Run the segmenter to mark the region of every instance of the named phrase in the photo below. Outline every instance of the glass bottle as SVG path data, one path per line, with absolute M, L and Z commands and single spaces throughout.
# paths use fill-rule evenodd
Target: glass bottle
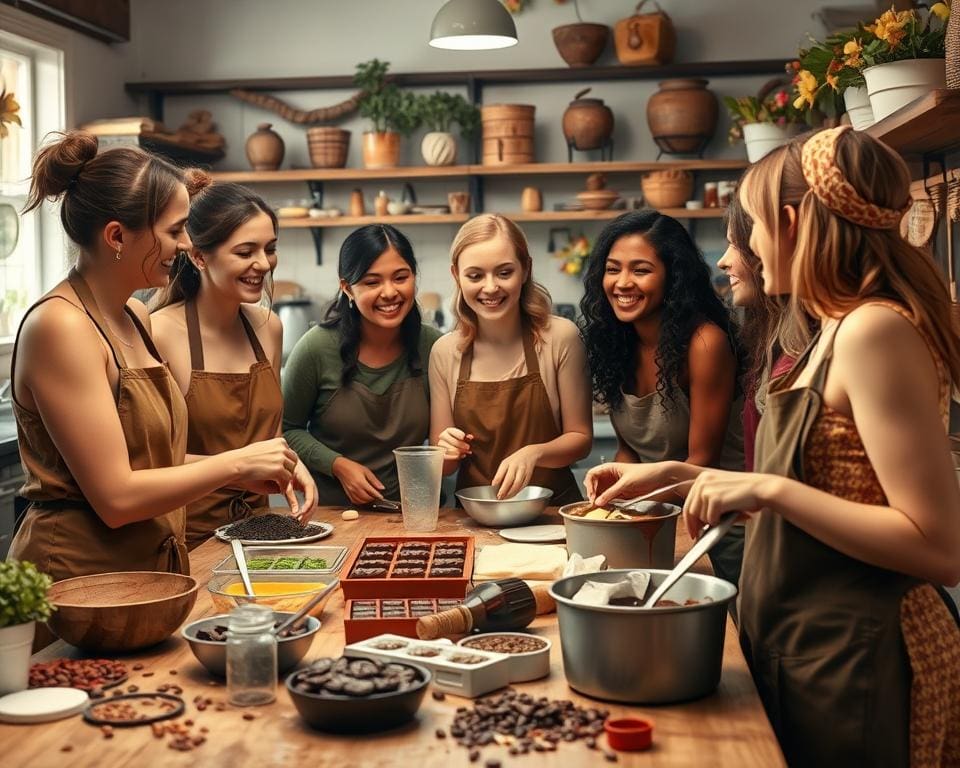
M 249 603 L 238 607 L 229 616 L 226 650 L 228 699 L 231 705 L 250 706 L 267 704 L 275 700 L 278 671 L 277 664 L 277 640 L 273 632 L 274 620 L 273 611 L 265 606 Z

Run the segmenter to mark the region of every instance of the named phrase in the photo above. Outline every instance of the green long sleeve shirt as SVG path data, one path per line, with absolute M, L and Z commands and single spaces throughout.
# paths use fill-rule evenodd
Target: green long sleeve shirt
M 340 388 L 343 365 L 339 353 L 340 337 L 337 329 L 315 326 L 303 335 L 291 352 L 283 372 L 282 385 L 284 404 L 283 431 L 285 439 L 311 471 L 331 476 L 333 461 L 341 455 L 321 442 L 319 425 L 326 405 Z M 395 361 L 381 368 L 372 368 L 359 363 L 354 380 L 379 395 L 385 393 L 392 385 L 411 377 L 411 372 L 404 354 Z M 424 325 L 421 330 L 419 347 L 421 364 L 425 383 L 431 347 L 441 334 L 434 327 Z

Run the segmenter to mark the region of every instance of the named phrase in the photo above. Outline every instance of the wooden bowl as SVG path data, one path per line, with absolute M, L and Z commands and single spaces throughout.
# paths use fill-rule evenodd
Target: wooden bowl
M 592 191 L 584 191 L 577 194 L 577 198 L 587 210 L 604 210 L 609 208 L 619 199 L 619 195 L 616 191 L 601 189 Z
M 199 582 L 189 576 L 164 572 L 139 571 L 105 573 L 71 578 L 54 583 L 47 594 L 56 609 L 47 623 L 55 634 L 72 645 L 94 652 L 126 652 L 154 645 L 169 637 L 184 621 L 196 601 Z
M 591 65 L 599 58 L 605 47 L 609 36 L 609 27 L 601 24 L 583 22 L 556 27 L 551 31 L 557 50 L 566 63 L 571 67 L 586 67 Z
M 692 194 L 693 190 L 693 177 L 689 172 L 671 169 L 651 172 L 644 175 L 641 180 L 642 191 L 646 204 L 650 207 L 658 209 L 683 207 Z

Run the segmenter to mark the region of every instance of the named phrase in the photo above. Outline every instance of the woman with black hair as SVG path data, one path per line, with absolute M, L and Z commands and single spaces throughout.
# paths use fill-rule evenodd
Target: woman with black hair
M 424 444 L 430 427 L 429 391 L 425 367 L 439 332 L 423 324 L 416 302 L 417 266 L 410 243 L 400 231 L 390 225 L 372 224 L 353 231 L 341 245 L 338 267 L 340 293 L 327 312 L 325 320 L 302 337 L 291 352 L 283 377 L 284 435 L 317 480 L 321 503 L 340 506 L 369 504 L 379 499 L 399 499 L 399 484 L 392 450 L 399 446 Z
M 249 189 L 235 183 L 216 183 L 202 170 L 188 170 L 184 177 L 190 197 L 190 213 L 185 225 L 193 245 L 191 252 L 181 251 L 172 265 L 170 281 L 152 301 L 154 338 L 186 400 L 188 415 L 187 453 L 197 455 L 211 455 L 280 436 L 283 402 L 279 381 L 283 326 L 275 313 L 260 304 L 277 262 L 277 219 L 270 207 Z M 189 550 L 198 546 L 223 525 L 248 517 L 257 509 L 268 506 L 268 496 L 225 486 L 187 506 L 186 544 Z M 295 487 L 305 492 L 302 507 L 291 490 L 287 495 L 292 511 L 307 520 L 316 505 L 316 485 L 301 461 L 291 462 Z

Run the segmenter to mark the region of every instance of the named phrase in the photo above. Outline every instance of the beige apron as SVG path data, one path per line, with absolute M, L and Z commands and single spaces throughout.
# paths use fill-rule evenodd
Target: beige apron
M 742 644 L 767 712 L 790 766 L 833 767 L 910 765 L 909 728 L 911 672 L 901 633 L 900 617 L 901 599 L 919 580 L 865 563 L 840 553 L 773 513 L 760 513 L 748 526 L 739 611 Z M 757 433 L 755 472 L 776 474 L 805 482 L 804 457 L 808 436 L 823 407 L 822 394 L 832 355 L 832 340 L 808 387 L 789 388 L 804 367 L 819 333 L 788 375 L 773 383 Z
M 525 376 L 503 381 L 473 381 L 469 380 L 473 355 L 472 345 L 464 351 L 461 359 L 453 406 L 454 424 L 468 434 L 473 434 L 472 453 L 461 461 L 456 482 L 457 489 L 477 486 L 490 485 L 502 460 L 527 445 L 545 443 L 561 436 L 541 375 L 532 332 L 524 328 L 523 345 L 527 371 Z M 549 488 L 554 492 L 550 504 L 561 505 L 582 500 L 582 496 L 570 468 L 552 468 L 536 467 L 529 484 Z
M 191 378 L 185 398 L 189 416 L 187 453 L 199 455 L 213 455 L 276 437 L 282 420 L 283 401 L 280 386 L 271 363 L 267 358 L 254 330 L 242 310 L 239 316 L 257 360 L 246 373 L 221 373 L 205 371 L 201 334 L 196 304 L 192 301 L 184 304 L 191 359 Z M 187 547 L 192 550 L 212 535 L 216 528 L 249 516 L 253 509 L 269 506 L 267 497 L 236 489 L 222 488 L 187 506 Z
M 151 519 L 112 528 L 106 525 L 87 502 L 44 426 L 41 416 L 14 402 L 21 458 L 27 477 L 20 494 L 32 502 L 11 547 L 10 557 L 31 561 L 56 580 L 95 573 L 132 570 L 154 570 L 189 573 L 189 563 L 184 543 L 185 515 L 183 507 Z M 187 413 L 183 397 L 145 328 L 134 312 L 126 308 L 151 355 L 159 361 L 159 366 L 138 369 L 125 366 L 123 354 L 101 313 L 84 279 L 73 269 L 67 279 L 90 318 L 110 348 L 119 371 L 117 409 L 128 450 L 131 469 L 138 470 L 182 465 L 186 454 Z M 30 311 L 44 301 L 62 297 L 49 296 L 34 305 Z M 17 358 L 15 344 L 13 365 Z
M 399 483 L 393 451 L 396 447 L 423 445 L 429 436 L 430 409 L 425 375 L 421 373 L 395 383 L 380 396 L 355 380 L 337 389 L 325 406 L 315 430 L 316 439 L 344 457 L 361 464 L 373 471 L 385 488 L 381 492 L 385 499 L 399 500 Z M 353 506 L 336 477 L 314 473 L 318 488 L 319 503 L 336 506 Z

